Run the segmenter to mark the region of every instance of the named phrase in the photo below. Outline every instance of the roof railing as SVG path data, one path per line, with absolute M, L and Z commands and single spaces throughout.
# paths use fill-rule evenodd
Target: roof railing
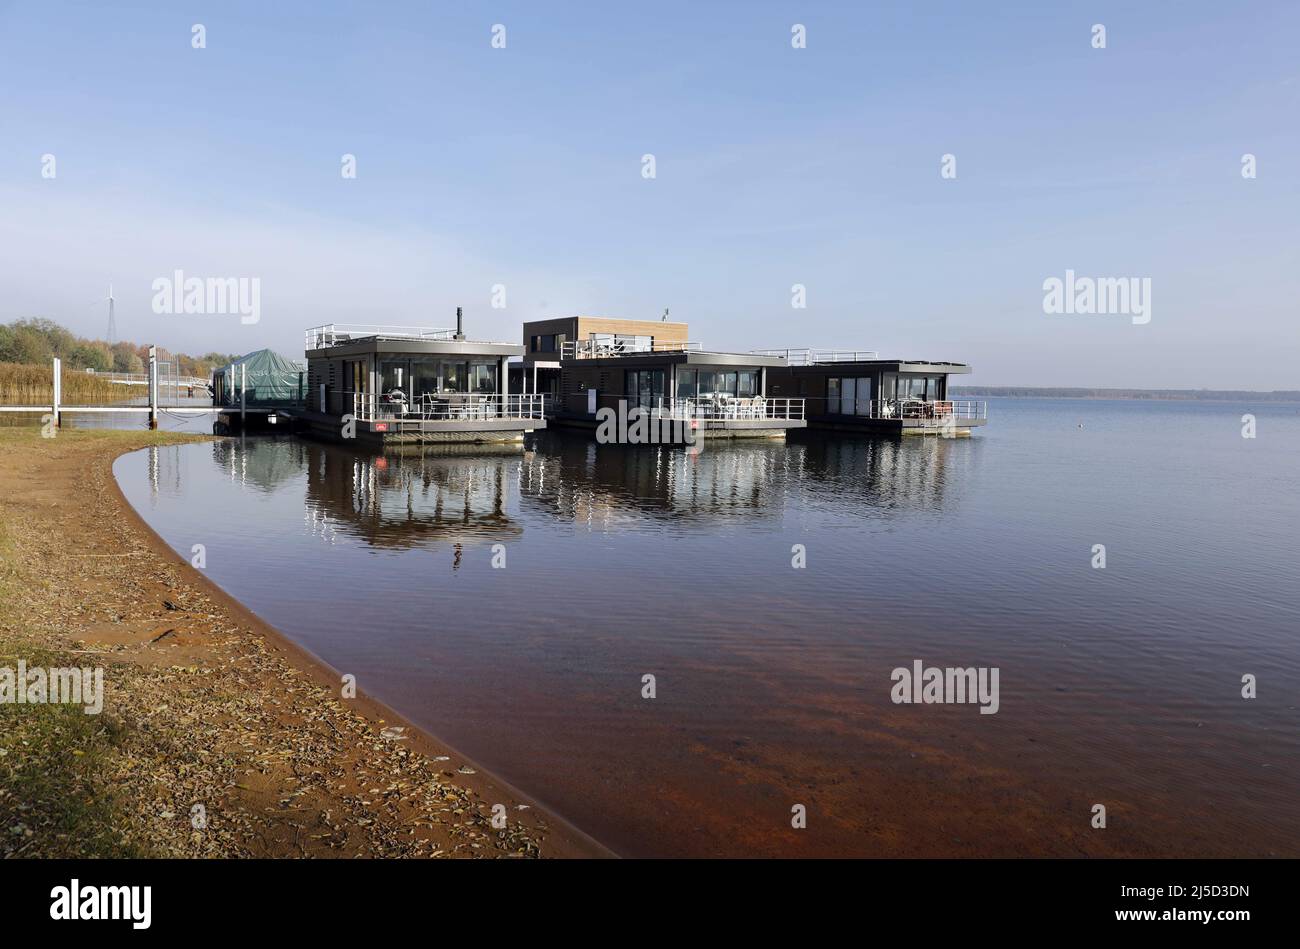
M 703 351 L 699 342 L 647 340 L 630 337 L 618 337 L 613 339 L 595 339 L 563 341 L 560 354 L 562 358 L 601 358 L 654 353 Z
M 806 366 L 829 363 L 878 360 L 880 355 L 875 351 L 816 350 L 808 348 L 792 348 L 788 349 L 760 349 L 751 351 L 753 355 L 775 356 L 785 358 L 789 366 Z
M 310 350 L 343 344 L 357 339 L 373 337 L 425 340 L 451 340 L 455 338 L 456 330 L 430 327 L 366 324 L 339 324 L 331 323 L 307 329 L 305 333 L 305 349 Z

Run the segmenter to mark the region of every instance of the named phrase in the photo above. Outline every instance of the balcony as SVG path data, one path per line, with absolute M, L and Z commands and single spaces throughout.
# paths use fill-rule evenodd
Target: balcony
M 562 343 L 559 356 L 564 359 L 604 358 L 655 353 L 703 352 L 701 343 L 680 341 L 648 341 L 640 338 L 628 337 L 617 337 L 612 339 L 595 339 L 568 341 Z
M 542 394 L 492 394 L 458 393 L 425 394 L 408 401 L 358 391 L 343 394 L 351 399 L 353 417 L 360 422 L 390 424 L 389 431 L 420 430 L 425 423 L 509 420 L 540 420 L 544 418 L 546 396 Z
M 688 420 L 723 421 L 761 421 L 765 420 L 800 421 L 805 420 L 805 402 L 803 398 L 732 397 L 723 395 L 715 398 L 675 399 L 653 399 L 646 407 L 653 417 Z
M 987 420 L 987 402 L 980 401 L 950 400 L 927 401 L 918 399 L 904 398 L 902 399 L 870 400 L 865 417 L 877 419 L 913 419 L 933 422 L 939 427 L 950 419 L 960 422 Z M 859 401 L 857 415 L 864 415 Z
M 926 400 L 915 398 L 901 398 L 877 400 L 814 399 L 813 417 L 817 427 L 845 430 L 868 428 L 877 431 L 914 434 L 955 432 L 968 433 L 971 428 L 987 424 L 988 402 L 960 400 Z

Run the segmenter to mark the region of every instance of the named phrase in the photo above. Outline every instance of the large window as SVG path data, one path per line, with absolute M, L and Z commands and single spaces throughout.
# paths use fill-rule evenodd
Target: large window
M 481 393 L 496 393 L 497 366 L 495 362 L 487 361 L 476 361 L 469 364 L 469 377 L 468 388 L 470 392 Z
M 399 390 L 408 395 L 409 379 L 409 360 L 381 360 L 380 365 L 380 394 L 387 394 L 395 390 Z
M 928 401 L 935 401 L 941 397 L 943 380 L 943 375 L 901 374 L 887 374 L 885 377 L 883 398 L 914 399 Z
M 834 414 L 870 416 L 871 412 L 872 392 L 872 377 L 832 377 L 827 379 L 827 414 Z
M 468 392 L 468 364 L 463 362 L 449 361 L 444 360 L 439 363 L 439 392 Z
M 676 374 L 677 382 L 677 398 L 684 400 L 695 399 L 697 392 L 697 371 L 693 369 L 679 369 Z
M 492 394 L 498 392 L 499 365 L 495 360 L 478 360 L 468 361 L 439 359 L 435 357 L 413 357 L 400 359 L 384 359 L 379 362 L 380 394 L 386 394 L 398 389 L 412 401 L 425 394 L 446 393 L 473 393 Z M 359 385 L 354 370 L 353 381 L 354 391 L 364 391 L 364 370 Z M 364 368 L 364 363 L 354 364 Z
M 649 408 L 654 407 L 658 400 L 664 397 L 664 386 L 665 374 L 663 369 L 644 369 L 625 371 L 625 393 L 630 404 Z
M 437 392 L 439 388 L 439 360 L 432 357 L 415 357 L 410 360 L 411 394 L 414 399 L 424 394 Z
M 720 397 L 724 395 L 732 397 L 750 398 L 759 395 L 759 370 L 677 369 L 677 398 L 683 399 Z
M 699 374 L 699 394 L 702 398 L 726 395 L 732 396 L 736 394 L 738 375 L 736 371 L 712 370 L 700 369 Z
M 348 386 L 351 391 L 357 393 L 364 393 L 369 389 L 367 364 L 365 360 L 355 360 L 348 363 L 349 370 L 348 375 Z

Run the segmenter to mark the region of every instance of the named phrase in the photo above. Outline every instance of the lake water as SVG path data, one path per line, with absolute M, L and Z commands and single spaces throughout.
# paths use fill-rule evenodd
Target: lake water
M 298 439 L 236 439 L 134 452 L 114 468 L 128 499 L 176 551 L 205 544 L 208 576 L 262 617 L 376 696 L 624 855 L 1300 855 L 1300 492 L 1300 405 L 993 399 L 989 425 L 971 439 L 877 439 L 801 434 L 785 442 L 709 443 L 697 457 L 674 449 L 598 446 L 584 433 L 541 432 L 521 450 L 481 449 L 386 457 Z M 997 667 L 1001 694 L 996 715 L 969 704 L 894 704 L 891 673 L 916 661 L 939 667 Z M 1241 416 L 1255 414 L 1259 437 L 1243 439 Z M 1242 698 L 1244 674 L 1257 677 L 1257 698 Z M 1092 827 L 1096 804 L 1106 807 L 1106 828 Z M 791 827 L 795 806 L 805 808 L 807 828 Z M 1093 568 L 1095 544 L 1105 545 L 1105 568 Z M 806 568 L 792 567 L 794 545 L 806 551 Z M 654 675 L 655 698 L 643 697 L 643 676 Z

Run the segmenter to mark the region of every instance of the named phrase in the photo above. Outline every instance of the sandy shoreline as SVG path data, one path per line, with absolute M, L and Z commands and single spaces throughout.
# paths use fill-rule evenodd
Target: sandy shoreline
M 1 666 L 25 650 L 55 650 L 68 663 L 105 665 L 105 724 L 88 757 L 99 773 L 71 776 L 77 787 L 104 785 L 90 800 L 114 800 L 105 840 L 122 841 L 122 853 L 177 856 L 611 856 L 607 849 L 363 692 L 341 699 L 340 676 L 219 589 L 154 533 L 125 500 L 110 470 L 117 456 L 145 446 L 196 440 L 194 436 L 141 432 L 67 431 L 45 440 L 29 430 L 0 431 L 0 505 L 8 538 L 3 557 L 10 605 L 0 619 Z M 0 757 L 0 817 L 26 803 L 29 832 L 21 855 L 77 856 L 75 833 L 57 833 L 59 800 L 21 802 L 22 755 L 30 745 Z M 506 828 L 492 826 L 493 805 L 505 806 Z M 196 830 L 191 815 L 198 804 L 207 826 Z M 43 807 L 52 826 L 40 826 Z

